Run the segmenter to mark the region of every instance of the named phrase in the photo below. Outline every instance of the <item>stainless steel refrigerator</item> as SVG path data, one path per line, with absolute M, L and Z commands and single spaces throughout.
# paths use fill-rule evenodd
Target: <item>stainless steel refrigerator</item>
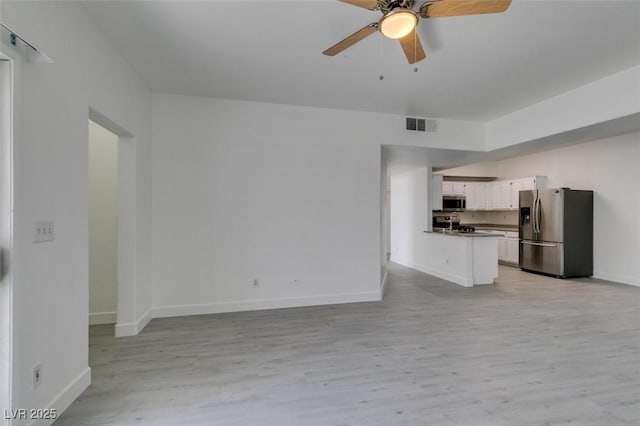
M 529 190 L 519 192 L 519 226 L 520 250 L 519 265 L 521 269 L 561 277 L 582 277 L 591 276 L 593 272 L 593 191 L 573 190 L 566 188 Z

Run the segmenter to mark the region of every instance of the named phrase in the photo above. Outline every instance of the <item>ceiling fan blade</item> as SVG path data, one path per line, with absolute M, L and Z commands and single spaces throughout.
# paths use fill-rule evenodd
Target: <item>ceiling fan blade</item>
M 416 31 L 415 27 L 412 32 L 407 35 L 399 40 L 409 64 L 413 64 L 422 60 L 426 58 L 426 55 Z
M 425 3 L 421 8 L 420 12 L 422 17 L 429 18 L 470 15 L 482 14 L 499 13 L 503 12 L 511 5 L 511 0 L 440 0 L 433 3 Z
M 378 27 L 378 23 L 372 23 L 357 31 L 323 52 L 324 55 L 330 56 L 334 56 L 339 53 L 356 43 L 373 33 L 377 31 Z
M 338 1 L 356 6 L 368 9 L 376 9 L 378 8 L 378 4 L 377 0 L 340 0 Z

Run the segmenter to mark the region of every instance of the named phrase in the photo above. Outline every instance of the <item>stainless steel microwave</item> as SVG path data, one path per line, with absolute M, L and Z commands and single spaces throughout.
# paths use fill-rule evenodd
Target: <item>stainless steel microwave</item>
M 466 208 L 466 196 L 456 196 L 444 195 L 443 198 L 443 211 L 464 211 Z

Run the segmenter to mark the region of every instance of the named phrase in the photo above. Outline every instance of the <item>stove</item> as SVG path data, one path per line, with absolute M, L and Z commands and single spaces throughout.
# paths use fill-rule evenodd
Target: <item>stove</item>
M 462 233 L 470 233 L 475 232 L 475 228 L 472 226 L 460 225 L 453 229 L 455 230 Z

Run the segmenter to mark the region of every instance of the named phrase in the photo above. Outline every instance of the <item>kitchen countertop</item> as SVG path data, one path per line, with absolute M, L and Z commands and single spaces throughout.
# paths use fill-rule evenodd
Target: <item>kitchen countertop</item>
M 433 234 L 438 234 L 451 236 L 462 237 L 497 237 L 497 235 L 480 232 L 463 232 L 447 230 L 441 230 L 431 231 L 425 230 L 424 233 Z
M 493 230 L 510 231 L 519 232 L 519 226 L 517 225 L 498 224 L 476 223 L 465 223 L 462 225 L 471 226 L 477 229 Z

